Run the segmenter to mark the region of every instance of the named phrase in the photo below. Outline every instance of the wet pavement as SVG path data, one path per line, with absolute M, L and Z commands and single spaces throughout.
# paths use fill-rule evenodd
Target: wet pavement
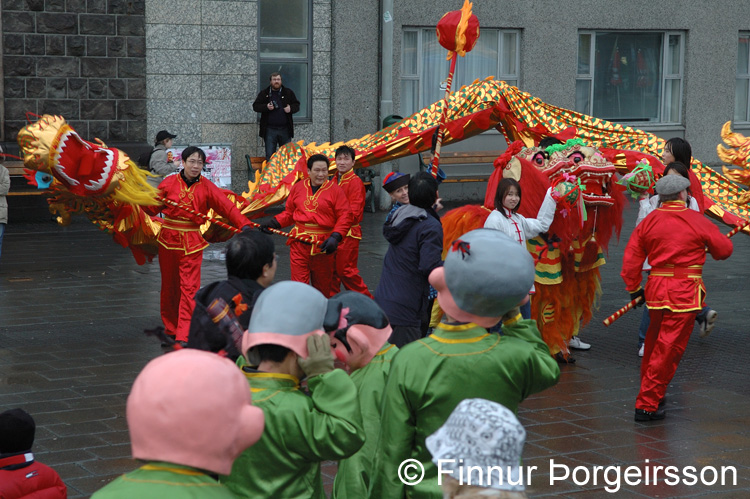
M 711 306 L 720 313 L 717 326 L 707 339 L 698 338 L 697 328 L 667 394 L 667 419 L 646 424 L 633 422 L 634 401 L 639 387 L 637 337 L 640 310 L 627 314 L 607 329 L 600 322 L 629 299 L 619 275 L 622 252 L 637 214 L 630 206 L 620 244 L 611 243 L 609 262 L 603 269 L 603 295 L 599 311 L 580 337 L 594 346 L 588 351 L 575 353 L 578 363 L 562 367 L 560 384 L 521 403 L 519 417 L 528 432 L 523 465 L 531 475 L 529 497 L 587 497 L 750 497 L 750 366 L 746 334 L 750 317 L 747 293 L 750 274 L 750 237 L 735 236 L 735 253 L 727 262 L 708 261 L 704 273 Z M 38 459 L 56 469 L 68 486 L 70 497 L 87 497 L 115 477 L 138 466 L 131 458 L 125 413 L 125 401 L 134 377 L 149 360 L 163 353 L 156 339 L 144 336 L 142 329 L 159 324 L 159 272 L 157 263 L 138 266 L 128 252 L 81 217 L 63 228 L 41 216 L 8 225 L 0 261 L 0 411 L 21 406 L 33 415 L 38 425 L 34 450 Z M 373 291 L 387 246 L 380 233 L 385 213 L 365 214 L 359 269 Z M 226 276 L 219 244 L 206 253 L 202 277 L 203 285 Z M 279 256 L 277 280 L 289 278 L 288 251 L 281 238 L 274 236 Z M 656 485 L 652 481 L 654 466 L 676 466 L 678 479 L 665 484 L 663 470 Z M 632 477 L 626 484 L 626 469 L 630 466 L 650 469 L 650 482 Z M 736 468 L 736 486 L 730 473 L 722 486 L 721 467 Z M 323 469 L 329 485 L 336 466 L 329 462 Z M 712 467 L 720 473 L 713 485 Z M 605 472 L 595 467 L 611 467 Z

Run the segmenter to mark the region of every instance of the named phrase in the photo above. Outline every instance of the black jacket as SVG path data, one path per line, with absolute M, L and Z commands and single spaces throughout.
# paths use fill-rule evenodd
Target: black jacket
M 200 289 L 195 295 L 195 306 L 190 327 L 188 347 L 215 352 L 225 350 L 233 361 L 241 354 L 229 337 L 230 332 L 214 324 L 206 312 L 206 308 L 217 298 L 222 298 L 231 308 L 243 330 L 247 329 L 255 301 L 260 292 L 264 289 L 260 284 L 252 280 L 229 276 L 227 280 L 214 282 Z
M 384 259 L 381 276 L 374 297 L 377 304 L 384 310 L 393 326 L 419 327 L 428 303 L 429 286 L 428 277 L 432 270 L 442 264 L 442 247 L 443 231 L 438 215 L 432 210 L 425 210 L 412 205 L 402 205 L 386 222 L 383 228 L 383 233 L 390 245 Z
M 259 136 L 265 139 L 269 112 L 267 105 L 271 99 L 271 88 L 270 85 L 260 92 L 253 103 L 253 110 L 261 114 L 259 130 Z M 282 85 L 281 92 L 282 108 L 288 105 L 291 107 L 291 113 L 286 113 L 287 127 L 290 138 L 294 137 L 294 128 L 292 115 L 300 111 L 300 103 L 292 90 Z

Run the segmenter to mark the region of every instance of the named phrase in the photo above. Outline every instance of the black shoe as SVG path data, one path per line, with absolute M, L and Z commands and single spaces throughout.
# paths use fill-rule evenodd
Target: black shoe
M 666 404 L 666 394 L 660 401 L 658 407 L 661 408 Z
M 635 409 L 635 413 L 634 420 L 637 422 L 643 422 L 647 421 L 660 420 L 664 419 L 666 415 L 664 410 L 658 409 L 655 411 L 651 412 L 640 409 Z
M 566 358 L 565 355 L 561 352 L 559 352 L 554 355 L 555 360 L 559 363 L 562 364 L 574 364 L 577 360 L 569 354 Z

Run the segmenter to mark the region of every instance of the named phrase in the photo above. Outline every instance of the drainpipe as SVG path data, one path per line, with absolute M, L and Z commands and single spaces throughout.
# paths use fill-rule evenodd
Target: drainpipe
M 379 126 L 381 126 L 385 117 L 393 114 L 393 98 L 392 94 L 393 84 L 393 10 L 394 4 L 393 0 L 381 0 L 380 19 L 380 38 L 381 42 L 380 53 L 380 107 Z M 373 191 L 377 193 L 378 207 L 382 210 L 386 210 L 390 207 L 391 201 L 389 196 L 384 195 L 381 187 L 383 177 L 392 171 L 394 166 L 392 162 L 379 164 L 380 176 L 378 185 L 373 185 Z

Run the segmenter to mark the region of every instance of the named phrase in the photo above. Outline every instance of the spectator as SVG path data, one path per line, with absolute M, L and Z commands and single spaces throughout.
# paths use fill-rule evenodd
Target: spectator
M 215 475 L 228 473 L 239 454 L 259 440 L 264 428 L 264 414 L 252 405 L 251 394 L 241 373 L 232 362 L 213 353 L 190 349 L 183 349 L 160 356 L 148 363 L 135 380 L 127 401 L 126 413 L 131 442 L 132 454 L 135 459 L 147 461 L 145 465 L 116 479 L 91 497 L 98 499 L 121 498 L 167 498 L 174 499 L 202 497 L 228 499 L 234 497 L 217 479 Z
M 462 400 L 468 398 L 482 398 L 502 404 L 514 412 L 525 398 L 556 384 L 560 371 L 534 321 L 522 319 L 517 307 L 527 296 L 534 278 L 533 259 L 526 249 L 500 231 L 477 229 L 466 234 L 452 244 L 447 254 L 444 267 L 435 268 L 430 275 L 430 282 L 438 291 L 437 299 L 446 316 L 429 337 L 406 345 L 393 359 L 382 399 L 381 429 L 376 447 L 369 498 L 406 498 L 406 489 L 395 472 L 406 459 L 420 460 L 425 472 L 423 481 L 408 489 L 408 496 L 416 498 L 439 497 L 438 473 L 425 444 L 426 437 L 435 432 Z M 495 324 L 504 317 L 502 337 L 488 333 L 485 328 Z
M 385 314 L 373 300 L 359 293 L 348 291 L 344 291 L 330 298 L 325 326 L 331 337 L 331 345 L 337 358 L 346 364 L 351 371 L 350 377 L 357 389 L 365 436 L 365 442 L 361 449 L 351 456 L 340 461 L 333 486 L 332 498 L 366 498 L 370 475 L 380 426 L 380 406 L 383 392 L 392 360 L 398 351 L 397 347 L 386 342 L 392 331 Z
M 393 205 L 386 219 L 387 222 L 396 210 L 404 204 L 409 204 L 408 187 L 411 175 L 398 172 L 391 172 L 386 175 L 383 181 L 383 189 L 386 190 L 391 198 Z
M 10 189 L 10 177 L 8 169 L 0 162 L 0 256 L 2 252 L 2 247 L 3 237 L 8 220 L 8 212 L 7 195 Z M 0 153 L 2 153 L 2 147 L 0 147 Z
M 148 183 L 157 189 L 162 180 L 163 181 L 166 176 L 177 171 L 178 169 L 174 162 L 169 160 L 167 153 L 167 149 L 171 148 L 173 144 L 173 139 L 178 136 L 171 134 L 167 130 L 162 130 L 157 133 L 155 141 L 155 145 L 150 157 L 149 164 L 149 170 L 156 176 L 148 177 Z
M 226 256 L 227 279 L 210 284 L 199 290 L 195 297 L 195 307 L 191 320 L 188 347 L 215 352 L 225 351 L 231 360 L 236 360 L 240 353 L 225 330 L 217 326 L 207 314 L 206 310 L 217 297 L 223 299 L 230 307 L 243 332 L 248 328 L 253 306 L 258 294 L 272 283 L 276 273 L 277 261 L 272 238 L 265 233 L 254 231 L 243 231 L 232 238 L 227 245 Z
M 285 281 L 273 285 L 260 294 L 243 340 L 242 348 L 251 366 L 257 366 L 257 370 L 247 365 L 242 368 L 258 406 L 266 416 L 266 429 L 260 441 L 237 460 L 230 474 L 220 479 L 238 498 L 325 498 L 321 473 L 321 461 L 338 460 L 354 454 L 364 443 L 364 435 L 356 387 L 347 374 L 340 369 L 334 369 L 334 360 L 329 338 L 322 333 L 328 302 L 322 294 L 309 285 L 291 281 Z M 310 396 L 300 390 L 300 380 L 306 375 Z
M 527 498 L 520 465 L 526 434 L 525 430 L 512 411 L 500 404 L 487 400 L 477 398 L 462 400 L 443 425 L 425 440 L 432 457 L 432 462 L 442 470 L 442 486 L 444 497 L 452 499 L 522 499 Z
M 443 231 L 439 217 L 432 207 L 438 198 L 437 182 L 429 173 L 420 172 L 410 179 L 408 185 L 408 204 L 400 206 L 385 223 L 383 233 L 390 245 L 384 259 L 381 277 L 375 293 L 375 300 L 387 315 L 393 329 L 393 333 L 389 341 L 400 348 L 404 345 L 423 336 L 429 324 L 428 318 L 430 313 L 428 276 L 432 270 L 441 265 Z
M 0 498 L 7 499 L 15 499 L 36 497 L 53 499 L 58 498 L 67 498 L 67 488 L 55 471 L 47 466 L 36 461 L 31 450 L 34 442 L 35 432 L 35 423 L 33 417 L 21 408 L 4 411 L 0 416 Z
M 261 113 L 259 128 L 259 136 L 265 140 L 265 146 L 266 160 L 269 160 L 278 147 L 288 143 L 294 136 L 293 114 L 297 113 L 300 108 L 300 103 L 292 90 L 282 85 L 282 78 L 279 72 L 275 72 L 270 75 L 270 85 L 259 93 L 253 103 L 253 108 L 255 112 Z

